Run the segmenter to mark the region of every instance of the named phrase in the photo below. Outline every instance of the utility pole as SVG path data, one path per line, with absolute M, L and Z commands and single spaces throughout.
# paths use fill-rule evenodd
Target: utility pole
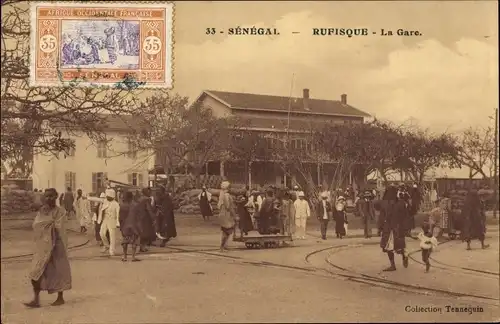
M 495 128 L 494 126 L 495 131 L 494 136 L 495 140 L 494 163 L 494 199 L 495 199 L 493 215 L 494 218 L 497 218 L 497 211 L 499 207 L 498 203 L 499 199 L 498 194 L 498 188 L 499 184 L 498 179 L 498 151 L 499 147 L 498 138 L 498 126 L 499 122 L 498 109 L 497 107 L 495 110 Z
M 289 151 L 289 136 L 290 120 L 292 101 L 293 89 L 294 87 L 295 73 L 293 73 L 292 76 L 290 92 L 288 107 L 287 126 L 286 130 L 285 149 L 286 159 L 288 159 Z M 284 180 L 284 186 L 287 187 L 287 179 L 288 165 L 287 161 L 285 161 Z

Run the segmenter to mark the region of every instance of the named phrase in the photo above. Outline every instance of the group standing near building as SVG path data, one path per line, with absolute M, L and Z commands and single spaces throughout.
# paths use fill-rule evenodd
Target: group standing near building
M 40 205 L 33 226 L 36 236 L 30 276 L 34 299 L 24 305 L 31 308 L 40 307 L 40 292 L 45 291 L 58 294 L 53 306 L 65 304 L 63 292 L 72 288 L 71 270 L 68 256 L 67 221 L 74 213 L 80 225 L 80 232 L 85 233 L 94 222 L 96 241 L 102 246 L 102 252 L 114 256 L 119 233 L 123 250 L 122 261 L 128 261 L 129 251 L 133 262 L 140 261 L 136 251 L 146 252 L 148 247 L 159 239 L 161 247 L 177 235 L 175 223 L 173 199 L 164 186 L 160 186 L 155 196 L 150 188 L 143 188 L 141 196 L 133 195 L 130 191 L 122 193 L 121 199 L 117 199 L 117 192 L 109 187 L 98 197 L 90 197 L 79 189 L 75 197 L 69 187 L 61 198 L 55 188 L 44 189 L 43 195 L 35 195 L 35 204 Z M 345 197 L 339 193 L 332 198 L 328 192 L 322 191 L 313 211 L 303 191 L 296 187 L 292 190 L 283 190 L 271 186 L 266 190 L 264 198 L 259 192 L 249 190 L 235 198 L 230 192 L 231 184 L 223 180 L 218 202 L 219 218 L 221 235 L 220 244 L 221 253 L 227 251 L 229 239 L 238 225 L 246 235 L 256 229 L 261 235 L 272 234 L 291 235 L 298 240 L 306 237 L 307 222 L 314 212 L 320 223 L 321 239 L 326 240 L 329 221 L 335 221 L 335 232 L 338 238 L 346 237 L 348 222 Z M 400 255 L 403 267 L 408 267 L 409 260 L 405 241 L 409 231 L 415 227 L 414 217 L 417 209 L 418 199 L 413 199 L 404 186 L 388 186 L 381 200 L 375 201 L 371 190 L 364 190 L 357 202 L 358 212 L 362 219 L 365 237 L 371 238 L 371 224 L 376 220 L 375 211 L 378 211 L 377 227 L 381 237 L 379 245 L 388 258 L 389 266 L 383 271 L 397 271 L 395 255 Z M 486 221 L 484 205 L 479 194 L 472 190 L 468 193 L 462 211 L 462 240 L 467 243 L 467 250 L 471 250 L 471 241 L 478 239 L 483 250 L 489 247 L 485 242 Z M 439 236 L 448 221 L 449 201 L 445 194 L 439 202 L 438 207 L 431 212 L 428 220 L 421 224 L 422 231 L 418 235 L 426 273 L 430 268 L 430 255 L 437 246 Z M 204 220 L 213 215 L 210 191 L 204 186 L 199 197 L 201 212 Z M 91 201 L 96 205 L 92 210 Z M 59 197 L 60 206 L 56 205 Z

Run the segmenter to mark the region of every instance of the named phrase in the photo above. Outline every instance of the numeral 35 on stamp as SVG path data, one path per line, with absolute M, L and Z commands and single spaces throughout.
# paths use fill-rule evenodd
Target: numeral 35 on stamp
M 133 80 L 148 87 L 172 88 L 172 31 L 173 3 L 156 4 L 137 2 L 129 4 L 112 2 L 100 3 L 43 3 L 31 2 L 31 69 L 30 86 L 112 86 L 125 80 Z

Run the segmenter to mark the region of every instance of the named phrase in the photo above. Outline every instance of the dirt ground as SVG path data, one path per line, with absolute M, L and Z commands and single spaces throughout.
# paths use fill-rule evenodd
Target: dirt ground
M 445 296 L 430 293 L 422 294 L 377 287 L 336 277 L 318 269 L 333 270 L 324 260 L 329 260 L 353 273 L 359 272 L 377 276 L 387 264 L 387 260 L 378 247 L 378 238 L 368 240 L 356 237 L 339 240 L 330 235 L 327 241 L 320 241 L 317 227 L 311 226 L 306 240 L 295 242 L 288 248 L 260 250 L 247 250 L 235 242 L 231 242 L 231 251 L 224 256 L 217 252 L 219 234 L 216 224 L 208 224 L 200 219 L 179 219 L 178 224 L 179 237 L 170 242 L 167 248 L 153 247 L 149 253 L 141 255 L 142 262 L 120 262 L 120 255 L 112 258 L 101 255 L 97 246 L 91 243 L 70 251 L 73 283 L 73 288 L 65 294 L 66 304 L 59 307 L 49 306 L 56 296 L 42 293 L 42 309 L 26 309 L 22 303 L 31 299 L 31 288 L 26 275 L 29 269 L 30 256 L 15 258 L 16 255 L 29 254 L 31 250 L 31 233 L 21 221 L 2 221 L 1 299 L 3 323 L 139 323 L 166 322 L 171 323 L 244 322 L 465 322 L 492 321 L 500 319 L 498 302 Z M 481 250 L 474 244 L 474 251 L 465 251 L 463 244 L 456 241 L 440 248 L 432 257 L 441 262 L 426 275 L 423 271 L 423 266 L 412 260 L 408 269 L 400 268 L 397 272 L 384 274 L 389 279 L 423 286 L 477 293 L 488 296 L 498 296 L 498 279 L 489 281 L 478 274 L 471 274 L 453 267 L 467 267 L 498 272 L 498 228 L 492 228 L 487 234 L 492 247 L 488 250 Z M 357 248 L 327 254 L 307 263 L 304 258 L 313 251 L 345 245 Z M 86 242 L 91 236 L 70 233 L 70 246 L 77 246 Z M 461 307 L 472 312 L 451 312 L 447 307 Z M 409 249 L 418 249 L 417 242 L 408 242 Z

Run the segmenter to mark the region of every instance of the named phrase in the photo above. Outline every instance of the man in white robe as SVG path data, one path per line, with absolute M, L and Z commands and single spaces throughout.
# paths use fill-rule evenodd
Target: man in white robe
M 297 195 L 298 195 L 298 199 L 294 202 L 295 212 L 296 236 L 300 239 L 305 239 L 306 235 L 306 231 L 307 219 L 311 216 L 311 212 L 309 204 L 305 199 L 305 195 L 303 191 L 299 191 Z
M 107 201 L 103 204 L 99 212 L 98 221 L 101 225 L 100 234 L 102 241 L 104 245 L 102 252 L 105 253 L 109 251 L 110 256 L 115 256 L 116 236 L 116 229 L 120 227 L 119 220 L 119 215 L 120 207 L 118 203 L 115 199 L 117 193 L 112 189 L 107 189 L 105 192 Z M 106 236 L 106 231 L 109 231 L 109 242 Z

